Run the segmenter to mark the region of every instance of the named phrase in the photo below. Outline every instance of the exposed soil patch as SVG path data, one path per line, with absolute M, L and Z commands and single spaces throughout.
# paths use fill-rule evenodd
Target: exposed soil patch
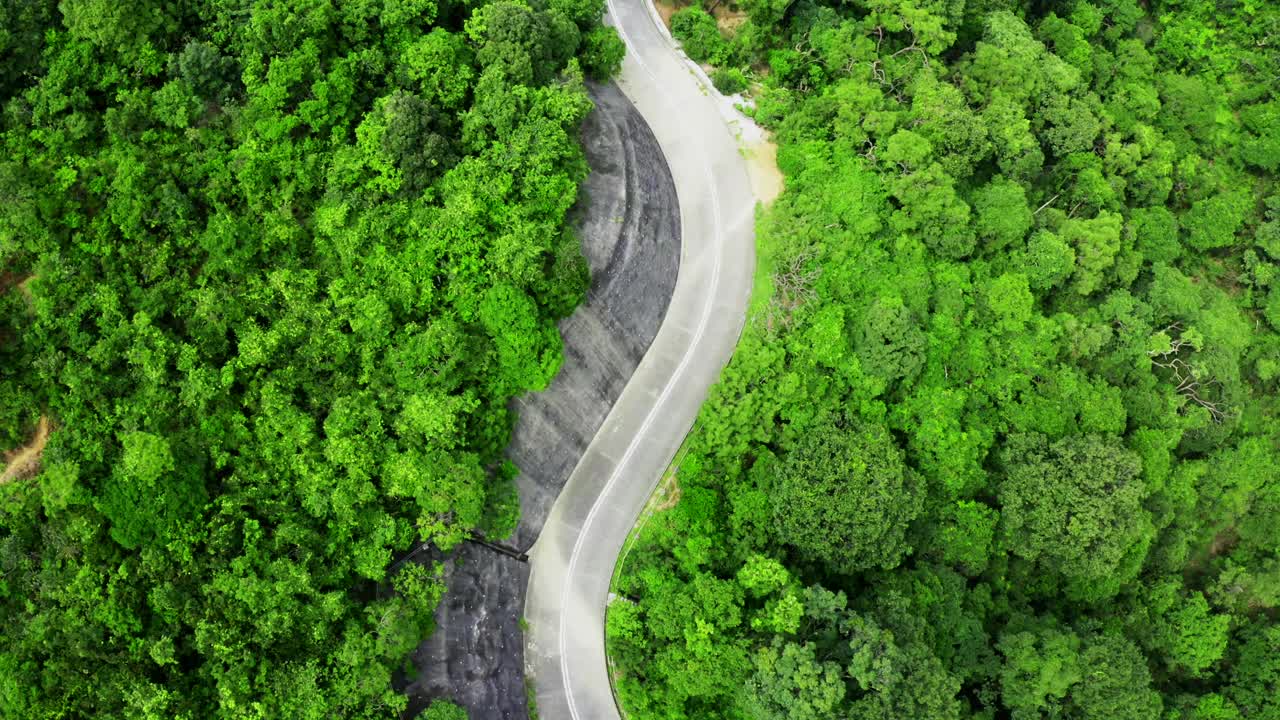
M 34 303 L 34 298 L 30 287 L 36 276 L 32 275 L 22 280 L 17 284 L 16 289 L 29 305 Z
M 17 291 L 26 301 L 30 306 L 34 301 L 30 285 L 36 277 L 33 275 L 22 275 L 17 273 L 7 272 L 0 272 L 0 294 L 13 290 Z
M 1239 540 L 1239 535 L 1234 526 L 1230 526 L 1219 531 L 1214 537 L 1207 548 L 1200 552 L 1193 554 L 1188 562 L 1184 571 L 1189 576 L 1196 576 L 1206 571 L 1213 559 L 1233 549 Z
M 1238 541 L 1239 538 L 1234 526 L 1225 529 L 1218 533 L 1214 538 L 1208 550 L 1208 557 L 1215 557 L 1233 548 Z
M 708 10 L 716 20 L 718 25 L 722 32 L 732 35 L 748 18 L 748 14 L 735 2 L 710 0 L 707 4 L 712 7 Z M 667 28 L 671 28 L 671 17 L 678 11 L 691 5 L 691 2 L 676 0 L 672 2 L 661 0 L 653 0 L 654 5 Z
M 756 195 L 766 206 L 772 203 L 781 193 L 784 187 L 784 177 L 777 165 L 777 146 L 770 140 L 762 140 L 748 146 L 745 153 L 750 181 Z
M 747 21 L 749 15 L 735 3 L 722 2 L 715 5 L 711 11 L 721 31 L 729 35 L 733 35 L 741 25 Z
M 671 28 L 671 19 L 677 10 L 685 6 L 683 5 L 678 7 L 673 3 L 663 2 L 659 0 L 655 0 L 654 5 L 665 26 L 669 29 Z
M 37 424 L 36 430 L 33 438 L 27 445 L 5 453 L 5 469 L 0 475 L 0 485 L 15 480 L 28 478 L 37 474 L 40 468 L 41 457 L 51 431 L 51 425 L 47 416 L 41 416 Z
M 658 495 L 661 499 L 653 508 L 654 512 L 663 512 L 674 508 L 680 501 L 682 494 L 681 487 L 679 483 L 678 471 L 671 471 L 664 479 L 661 486 L 658 491 Z

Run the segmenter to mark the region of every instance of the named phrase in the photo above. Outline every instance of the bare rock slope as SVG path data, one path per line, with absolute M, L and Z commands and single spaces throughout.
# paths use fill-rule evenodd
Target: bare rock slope
M 517 482 L 523 511 L 517 530 L 507 543 L 514 551 L 510 556 L 476 544 L 464 544 L 446 563 L 448 590 L 437 611 L 437 630 L 415 653 L 415 665 L 426 670 L 408 686 L 414 712 L 435 697 L 449 698 L 468 709 L 470 720 L 527 719 L 521 622 L 529 568 L 518 556 L 532 547 L 557 496 L 658 331 L 674 289 L 680 258 L 680 214 L 673 180 L 657 141 L 642 117 L 614 84 L 590 87 L 597 108 L 584 123 L 582 137 L 591 170 L 575 218 L 593 281 L 585 303 L 559 325 L 564 343 L 564 365 L 547 390 L 518 398 L 513 404 L 518 417 L 507 455 L 522 470 Z

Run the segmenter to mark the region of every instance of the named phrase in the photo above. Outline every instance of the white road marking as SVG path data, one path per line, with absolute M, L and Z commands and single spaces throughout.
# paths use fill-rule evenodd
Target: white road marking
M 644 437 L 655 420 L 659 411 L 681 379 L 693 356 L 693 350 L 701 342 L 709 323 L 719 282 L 724 242 L 722 234 L 719 197 L 707 154 L 698 146 L 712 202 L 713 234 L 715 241 L 715 253 L 710 290 L 707 294 L 697 330 L 672 376 L 648 414 L 592 506 L 574 545 L 567 572 L 562 583 L 559 630 L 559 645 L 561 672 L 568 706 L 573 720 L 581 720 L 577 708 L 568 666 L 566 640 L 566 607 L 578 559 L 595 517 Z M 631 55 L 648 76 L 672 110 L 678 112 L 678 107 L 669 94 L 662 90 L 663 86 L 633 44 L 622 23 L 614 0 L 607 0 L 610 14 L 615 20 L 615 26 L 627 47 L 633 49 Z M 681 224 L 682 246 L 685 227 Z M 645 3 L 652 0 L 638 0 Z

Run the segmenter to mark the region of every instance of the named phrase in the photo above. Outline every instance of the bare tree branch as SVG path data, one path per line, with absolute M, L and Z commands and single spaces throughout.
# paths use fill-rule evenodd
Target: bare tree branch
M 1221 386 L 1221 382 L 1215 378 L 1204 379 L 1199 376 L 1195 368 L 1179 355 L 1185 348 L 1194 353 L 1195 347 L 1180 336 L 1182 329 L 1180 323 L 1173 323 L 1163 330 L 1171 337 L 1169 350 L 1153 350 L 1146 352 L 1153 366 L 1168 370 L 1175 385 L 1175 392 L 1208 411 L 1214 423 L 1222 423 L 1226 418 L 1230 409 L 1222 402 L 1208 399 L 1204 393 L 1206 387 L 1214 385 Z
M 1056 194 L 1034 211 L 1033 215 L 1038 215 L 1038 213 L 1044 210 L 1060 197 L 1060 194 Z
M 821 272 L 820 268 L 806 268 L 810 261 L 816 257 L 818 251 L 814 248 L 807 248 L 784 262 L 774 274 L 773 282 L 774 291 L 764 318 L 766 330 L 770 331 L 787 326 L 795 310 L 816 297 L 816 293 L 813 287 Z

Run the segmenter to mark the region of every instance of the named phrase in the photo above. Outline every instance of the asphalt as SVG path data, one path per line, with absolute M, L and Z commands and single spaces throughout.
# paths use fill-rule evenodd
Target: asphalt
M 656 20 L 647 0 L 608 0 L 608 21 L 618 28 L 628 48 L 618 85 L 651 127 L 675 182 L 681 218 L 681 258 L 673 296 L 657 335 L 566 483 L 529 554 L 530 575 L 525 604 L 526 675 L 534 681 L 539 715 L 548 720 L 615 720 L 619 718 L 608 675 L 604 643 L 604 620 L 612 572 L 627 534 L 697 416 L 701 404 L 730 357 L 743 326 L 754 269 L 753 215 L 756 203 L 745 163 L 721 99 L 703 76 L 684 59 Z

